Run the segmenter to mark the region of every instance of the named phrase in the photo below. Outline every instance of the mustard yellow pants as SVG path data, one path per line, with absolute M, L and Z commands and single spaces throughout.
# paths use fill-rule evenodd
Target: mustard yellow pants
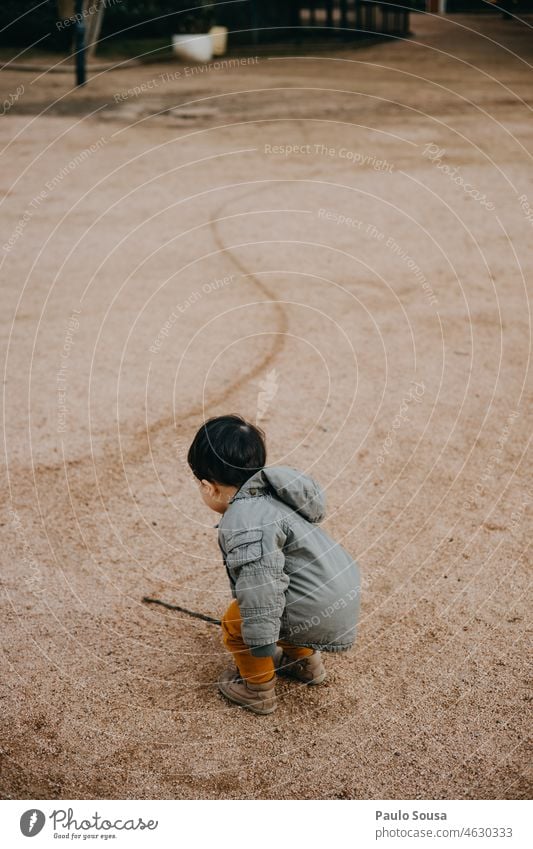
M 222 618 L 222 631 L 224 644 L 233 656 L 241 677 L 257 684 L 265 683 L 274 677 L 274 663 L 272 657 L 254 657 L 243 640 L 241 630 L 242 620 L 237 600 L 232 601 Z M 314 651 L 310 648 L 296 646 L 281 640 L 277 643 L 292 661 L 312 655 Z

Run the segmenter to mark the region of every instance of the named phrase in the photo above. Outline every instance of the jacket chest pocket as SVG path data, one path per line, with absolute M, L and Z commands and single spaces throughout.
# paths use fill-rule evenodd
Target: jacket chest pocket
M 258 529 L 233 532 L 229 538 L 226 538 L 225 544 L 226 548 L 226 563 L 231 568 L 239 567 L 261 559 L 263 555 L 263 532 Z

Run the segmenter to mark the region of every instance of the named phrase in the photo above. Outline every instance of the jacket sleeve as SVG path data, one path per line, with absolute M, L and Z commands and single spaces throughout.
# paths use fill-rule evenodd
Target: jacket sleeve
M 277 524 L 273 523 L 262 527 L 228 532 L 224 534 L 225 559 L 241 614 L 243 640 L 250 648 L 268 646 L 272 646 L 279 638 L 281 617 L 285 607 L 285 593 L 289 580 L 284 570 L 284 561 L 283 546 L 286 536 Z

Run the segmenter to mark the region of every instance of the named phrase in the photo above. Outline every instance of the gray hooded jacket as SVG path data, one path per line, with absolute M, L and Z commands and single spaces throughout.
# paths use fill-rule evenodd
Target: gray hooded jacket
M 219 541 L 234 597 L 238 602 L 242 619 L 242 637 L 250 648 L 270 647 L 280 639 L 321 650 L 341 651 L 349 648 L 354 642 L 360 602 L 360 578 L 358 565 L 343 547 L 328 536 L 317 524 L 325 515 L 325 495 L 314 480 L 291 468 L 280 466 L 264 468 L 249 478 L 232 499 L 219 524 Z

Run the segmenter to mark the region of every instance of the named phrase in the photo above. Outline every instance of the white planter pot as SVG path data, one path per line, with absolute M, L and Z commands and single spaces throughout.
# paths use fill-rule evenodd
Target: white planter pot
M 209 33 L 212 39 L 213 51 L 213 56 L 221 56 L 225 54 L 227 50 L 228 28 L 221 26 L 213 26 Z
M 181 34 L 172 36 L 173 49 L 175 56 L 183 61 L 201 62 L 202 63 L 209 62 L 213 56 L 213 47 L 211 35 L 207 33 L 205 34 Z

